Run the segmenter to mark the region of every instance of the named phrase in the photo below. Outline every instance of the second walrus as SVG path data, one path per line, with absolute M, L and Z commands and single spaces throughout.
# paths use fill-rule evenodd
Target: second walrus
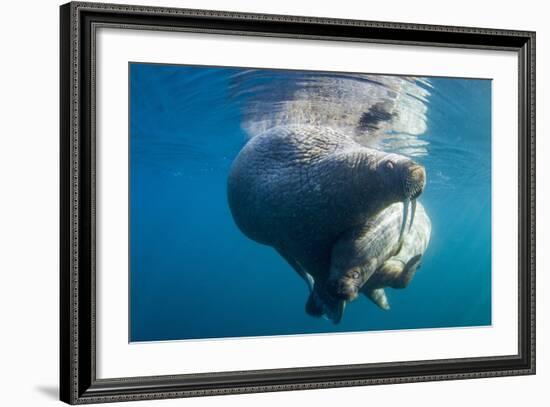
M 403 204 L 396 202 L 369 219 L 366 223 L 344 233 L 334 246 L 331 258 L 331 267 L 326 287 L 317 287 L 309 302 L 309 310 L 312 315 L 319 315 L 325 313 L 325 307 L 343 309 L 346 302 L 353 301 L 361 292 L 383 309 L 390 309 L 384 289 L 385 287 L 405 288 L 411 280 L 429 243 L 431 232 L 431 222 L 423 206 L 418 202 L 415 217 L 410 216 L 411 221 L 407 226 L 404 234 L 401 233 L 403 222 Z

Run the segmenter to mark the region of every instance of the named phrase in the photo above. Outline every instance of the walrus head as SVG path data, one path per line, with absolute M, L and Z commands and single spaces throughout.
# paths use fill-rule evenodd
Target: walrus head
M 391 211 L 391 216 L 394 222 L 401 222 L 396 250 L 403 245 L 405 233 L 411 228 L 414 221 L 416 209 L 416 200 L 423 192 L 426 182 L 426 173 L 424 167 L 406 157 L 395 154 L 385 154 L 373 164 L 380 189 L 386 193 L 383 210 L 393 203 L 403 201 L 402 212 Z M 330 297 L 344 301 L 352 301 L 357 297 L 361 289 L 380 265 L 377 258 L 369 256 L 370 248 L 362 247 L 363 243 L 361 239 L 362 228 L 361 224 L 357 230 L 349 230 L 333 247 L 330 273 L 326 285 L 326 290 Z M 378 245 L 384 245 L 383 239 L 378 239 Z M 369 220 L 376 219 L 376 215 Z M 386 217 L 386 221 L 390 219 Z
M 403 214 L 399 240 L 402 242 L 406 225 L 408 221 L 409 207 L 411 204 L 411 218 L 409 224 L 409 230 L 412 225 L 414 220 L 416 209 L 416 200 L 423 192 L 426 182 L 426 172 L 423 166 L 403 156 L 395 154 L 388 154 L 376 162 L 376 171 L 380 183 L 386 186 L 388 190 L 392 192 L 395 201 L 403 201 Z
M 352 301 L 356 299 L 361 289 L 376 270 L 377 266 L 377 262 L 376 259 L 372 259 L 368 262 L 362 264 L 358 262 L 350 267 L 341 268 L 333 264 L 331 267 L 331 277 L 326 284 L 326 291 L 333 300 L 333 302 L 337 300 L 346 302 L 347 301 Z

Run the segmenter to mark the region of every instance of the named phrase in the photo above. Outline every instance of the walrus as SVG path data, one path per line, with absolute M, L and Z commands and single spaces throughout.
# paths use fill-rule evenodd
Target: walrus
M 431 232 L 431 222 L 427 215 L 419 218 L 412 231 L 406 235 L 401 249 L 396 256 L 391 257 L 375 272 L 363 287 L 361 291 L 364 294 L 382 309 L 387 310 L 390 308 L 385 292 L 384 288 L 388 287 L 396 289 L 402 289 L 407 287 L 410 283 L 416 272 L 416 270 L 420 268 L 423 255 L 428 246 Z
M 336 305 L 337 309 L 343 310 L 345 302 L 354 300 L 361 292 L 383 309 L 389 309 L 389 304 L 383 288 L 405 288 L 410 282 L 429 243 L 431 231 L 431 222 L 423 206 L 418 201 L 415 218 L 412 214 L 406 232 L 402 235 L 403 219 L 403 203 L 394 203 L 369 219 L 365 223 L 344 233 L 334 245 L 331 256 L 331 264 L 327 286 L 327 293 L 318 306 L 323 306 L 325 302 L 341 302 Z
M 272 246 L 304 280 L 312 291 L 316 286 L 324 287 L 329 275 L 332 247 L 339 237 L 345 232 L 364 223 L 364 221 L 395 202 L 403 202 L 403 225 L 406 225 L 410 206 L 414 217 L 415 202 L 425 187 L 426 175 L 423 166 L 406 157 L 396 154 L 390 154 L 360 145 L 349 135 L 331 128 L 308 125 L 274 127 L 250 139 L 237 156 L 232 164 L 228 178 L 227 190 L 228 202 L 234 221 L 245 236 L 259 243 Z

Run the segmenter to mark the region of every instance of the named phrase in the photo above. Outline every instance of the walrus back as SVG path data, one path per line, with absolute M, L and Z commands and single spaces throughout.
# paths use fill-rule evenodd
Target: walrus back
M 228 201 L 234 219 L 239 228 L 247 237 L 264 244 L 274 245 L 284 237 L 278 232 L 282 220 L 291 221 L 293 216 L 298 216 L 295 209 L 300 204 L 308 205 L 305 196 L 302 203 L 297 202 L 296 195 L 307 193 L 306 189 L 310 186 L 307 177 L 311 167 L 332 154 L 353 144 L 352 140 L 339 133 L 329 129 L 322 129 L 311 126 L 279 126 L 251 139 L 245 146 L 234 161 L 228 179 Z

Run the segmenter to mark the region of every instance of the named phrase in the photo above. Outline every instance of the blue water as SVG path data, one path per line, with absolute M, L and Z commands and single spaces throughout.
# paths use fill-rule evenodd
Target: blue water
M 431 241 L 412 283 L 404 290 L 386 289 L 392 310 L 382 311 L 362 296 L 348 305 L 340 325 L 306 315 L 304 307 L 308 294 L 306 285 L 274 249 L 251 241 L 240 232 L 234 223 L 226 200 L 226 181 L 232 161 L 263 119 L 273 110 L 286 108 L 284 101 L 296 94 L 296 88 L 312 89 L 312 84 L 325 83 L 298 72 L 159 65 L 132 63 L 130 74 L 130 341 L 144 341 L 382 330 L 491 325 L 491 80 L 428 78 L 412 80 L 412 87 L 398 88 L 403 94 L 396 107 L 406 117 L 412 117 L 409 128 L 418 127 L 414 132 L 400 129 L 381 130 L 377 142 L 399 152 L 410 151 L 411 156 L 426 167 L 428 182 L 421 199 L 432 221 Z M 358 97 L 395 97 L 392 78 L 379 82 L 370 76 L 365 85 L 374 93 Z M 388 143 L 396 135 L 410 147 Z M 352 75 L 343 77 L 344 81 L 357 79 Z M 319 109 L 325 109 L 323 96 Z

